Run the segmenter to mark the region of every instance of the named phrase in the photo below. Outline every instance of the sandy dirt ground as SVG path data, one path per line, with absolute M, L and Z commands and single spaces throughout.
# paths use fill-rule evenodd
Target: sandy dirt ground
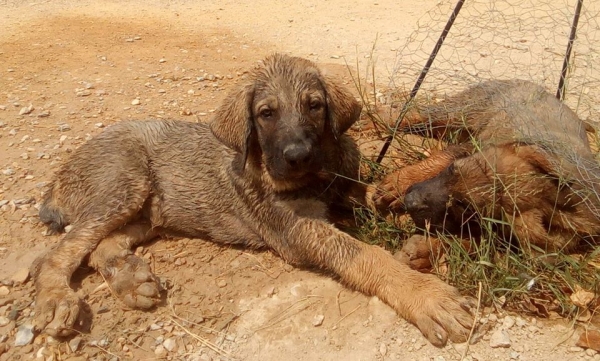
M 0 0 L 0 282 L 0 360 L 304 360 L 575 360 L 600 358 L 595 352 L 574 347 L 573 329 L 567 321 L 546 321 L 502 313 L 486 314 L 481 322 L 491 325 L 488 335 L 467 350 L 464 344 L 439 349 L 429 345 L 416 328 L 397 317 L 391 309 L 379 301 L 348 290 L 324 275 L 292 268 L 271 253 L 219 247 L 200 239 L 163 240 L 137 249 L 169 287 L 164 304 L 149 312 L 129 310 L 113 298 L 101 277 L 84 266 L 74 277 L 73 285 L 94 314 L 90 331 L 63 342 L 36 333 L 31 341 L 26 332 L 32 319 L 33 285 L 23 272 L 35 257 L 59 241 L 59 236 L 46 236 L 36 214 L 42 186 L 71 151 L 109 125 L 124 119 L 172 118 L 204 122 L 245 70 L 273 50 L 305 57 L 317 62 L 326 70 L 340 76 L 352 88 L 345 61 L 363 66 L 371 55 L 377 59 L 378 76 L 384 79 L 394 63 L 397 49 L 423 13 L 437 2 L 433 0 L 409 1 L 374 0 L 368 1 L 231 1 L 52 1 L 28 2 Z M 375 53 L 370 51 L 377 37 Z

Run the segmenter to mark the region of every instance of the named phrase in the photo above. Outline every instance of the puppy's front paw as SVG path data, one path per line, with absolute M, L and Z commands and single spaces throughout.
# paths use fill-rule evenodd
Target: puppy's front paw
M 471 298 L 460 295 L 458 291 L 453 287 L 446 284 L 432 275 L 422 275 L 427 277 L 427 281 L 422 284 L 419 291 L 415 292 L 414 296 L 410 302 L 409 309 L 411 313 L 408 317 L 410 321 L 414 323 L 428 340 L 434 345 L 438 347 L 444 346 L 448 340 L 458 343 L 467 341 L 471 329 L 474 323 L 474 313 L 476 306 L 475 300 Z
M 51 288 L 49 289 L 42 289 L 37 293 L 36 300 L 36 311 L 35 328 L 53 337 L 64 337 L 75 333 L 74 326 L 78 318 L 82 302 L 75 292 L 69 288 Z

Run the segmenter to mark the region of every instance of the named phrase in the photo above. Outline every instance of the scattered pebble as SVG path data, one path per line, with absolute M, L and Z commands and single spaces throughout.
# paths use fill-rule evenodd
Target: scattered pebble
M 29 277 L 29 269 L 27 268 L 22 268 L 15 272 L 11 278 L 12 281 L 16 284 L 21 284 L 26 282 Z
M 28 344 L 32 341 L 34 336 L 33 331 L 33 325 L 28 324 L 24 324 L 20 326 L 19 326 L 16 334 L 14 346 L 23 346 Z
M 217 281 L 217 286 L 221 288 L 225 287 L 227 286 L 227 282 L 225 280 L 221 279 Z
M 26 115 L 31 113 L 34 109 L 33 105 L 31 104 L 29 104 L 29 106 L 21 108 L 19 115 Z
M 510 336 L 509 335 L 505 330 L 499 329 L 492 334 L 490 338 L 490 347 L 495 348 L 504 347 L 502 348 L 507 348 L 511 346 Z
M 141 103 L 140 99 L 136 98 L 137 99 L 132 100 L 131 104 L 134 105 L 140 105 Z
M 58 130 L 61 132 L 67 131 L 71 129 L 70 125 L 66 123 L 63 123 L 58 125 Z
M 506 316 L 503 321 L 502 328 L 506 330 L 510 329 L 511 328 L 515 325 L 515 320 L 514 318 L 510 316 Z
M 387 348 L 386 344 L 382 342 L 379 346 L 379 352 L 381 355 L 382 356 L 386 356 L 387 352 Z
M 75 337 L 68 342 L 70 350 L 73 352 L 77 352 L 78 351 L 82 341 L 82 338 L 78 336 L 76 337 Z
M 155 351 L 155 355 L 159 357 L 164 356 L 167 352 L 164 346 L 160 345 L 156 347 L 154 353 Z
M 312 321 L 313 326 L 317 327 L 322 325 L 324 320 L 325 315 L 320 314 L 315 316 Z
M 3 170 L 2 169 L 2 174 L 8 176 L 14 175 L 15 173 L 15 171 L 11 168 L 7 168 Z
M 0 286 L 0 296 L 5 296 L 9 294 L 10 293 L 10 289 L 6 286 Z
M 176 341 L 172 338 L 167 338 L 162 344 L 165 349 L 169 352 L 174 352 L 177 346 Z

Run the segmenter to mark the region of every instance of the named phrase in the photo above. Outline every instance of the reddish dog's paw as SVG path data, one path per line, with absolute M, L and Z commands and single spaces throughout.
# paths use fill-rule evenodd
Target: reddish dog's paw
M 151 272 L 150 267 L 143 259 L 133 255 L 128 255 L 124 258 L 120 259 L 112 264 L 110 268 L 102 271 L 111 289 L 128 307 L 136 309 L 149 309 L 161 302 L 160 293 L 162 289 L 158 278 Z
M 81 306 L 81 300 L 74 291 L 68 288 L 54 288 L 52 289 L 43 289 L 38 292 L 36 298 L 36 311 L 35 328 L 53 337 L 63 337 L 71 335 L 75 332 L 74 327 L 76 321 L 77 321 Z
M 409 318 L 420 330 L 427 339 L 434 345 L 438 347 L 444 346 L 448 340 L 457 343 L 461 343 L 467 341 L 471 330 L 474 324 L 476 303 L 474 299 L 460 295 L 455 288 L 432 276 L 428 276 L 427 284 L 415 295 L 411 309 L 413 313 Z

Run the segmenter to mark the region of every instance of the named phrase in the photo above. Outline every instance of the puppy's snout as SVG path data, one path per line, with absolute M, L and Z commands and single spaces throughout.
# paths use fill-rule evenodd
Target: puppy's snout
M 409 211 L 420 211 L 425 210 L 429 207 L 425 198 L 427 196 L 422 192 L 420 192 L 412 187 L 408 189 L 404 199 L 405 208 Z
M 297 166 L 304 165 L 310 162 L 311 158 L 311 151 L 310 147 L 304 144 L 300 143 L 293 143 L 285 147 L 283 151 L 283 155 L 286 162 L 291 166 Z

